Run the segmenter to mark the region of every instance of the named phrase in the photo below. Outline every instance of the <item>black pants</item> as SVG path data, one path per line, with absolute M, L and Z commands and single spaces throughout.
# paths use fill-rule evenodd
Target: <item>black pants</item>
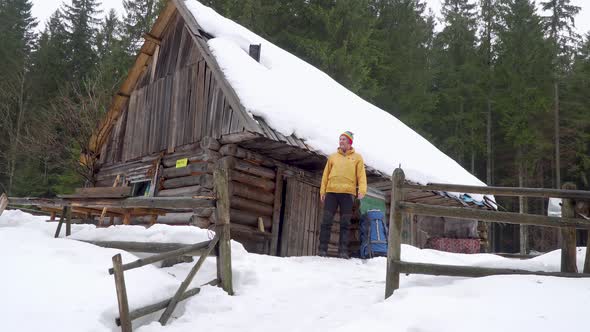
M 327 251 L 328 243 L 329 243 L 333 218 L 338 207 L 340 208 L 340 228 L 339 249 L 339 253 L 348 253 L 349 231 L 351 217 L 354 199 L 354 196 L 350 194 L 340 193 L 327 193 L 325 198 L 323 219 L 321 225 L 320 240 L 319 251 Z

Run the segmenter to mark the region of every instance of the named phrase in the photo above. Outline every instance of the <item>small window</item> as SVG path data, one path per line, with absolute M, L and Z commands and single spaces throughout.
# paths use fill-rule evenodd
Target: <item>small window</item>
M 151 181 L 141 181 L 143 182 L 138 182 L 133 184 L 132 196 L 136 197 L 141 196 L 149 196 L 151 184 Z

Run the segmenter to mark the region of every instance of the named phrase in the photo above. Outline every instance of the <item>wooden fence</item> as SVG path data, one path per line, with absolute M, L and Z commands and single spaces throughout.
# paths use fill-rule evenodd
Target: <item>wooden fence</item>
M 575 200 L 585 200 L 590 201 L 590 191 L 572 190 L 571 184 L 564 185 L 565 189 L 521 188 L 473 186 L 446 184 L 415 185 L 406 183 L 404 172 L 400 167 L 393 172 L 390 213 L 385 298 L 391 296 L 395 290 L 399 288 L 400 273 L 473 277 L 507 274 L 528 274 L 563 277 L 590 277 L 590 231 L 588 242 L 583 273 L 577 273 L 576 260 L 576 239 L 575 232 L 576 228 L 590 230 L 590 220 L 575 218 L 574 205 Z M 531 225 L 560 228 L 562 241 L 561 272 L 528 271 L 524 270 L 444 265 L 405 262 L 401 260 L 401 244 L 402 216 L 405 212 L 417 215 L 421 215 L 467 219 L 490 222 L 508 223 L 521 225 Z M 549 197 L 562 198 L 562 217 L 553 217 L 529 214 L 493 211 L 471 208 L 448 207 L 414 203 L 404 201 L 404 191 L 410 190 L 439 191 L 484 194 L 500 196 Z
M 112 257 L 113 266 L 108 272 L 114 276 L 119 310 L 119 316 L 116 320 L 116 324 L 121 327 L 122 332 L 132 332 L 132 320 L 154 313 L 165 308 L 159 320 L 162 325 L 166 324 L 179 302 L 199 293 L 200 287 L 187 289 L 207 257 L 214 251 L 217 259 L 217 278 L 206 284 L 215 285 L 220 285 L 228 294 L 233 295 L 231 264 L 229 211 L 229 182 L 227 169 L 219 169 L 214 173 L 217 191 L 217 213 L 216 236 L 211 240 L 165 252 L 124 264 L 122 262 L 120 253 Z M 167 259 L 180 257 L 189 253 L 202 251 L 202 253 L 198 261 L 192 268 L 185 279 L 171 298 L 130 311 L 128 303 L 124 275 L 124 271 L 133 269 Z

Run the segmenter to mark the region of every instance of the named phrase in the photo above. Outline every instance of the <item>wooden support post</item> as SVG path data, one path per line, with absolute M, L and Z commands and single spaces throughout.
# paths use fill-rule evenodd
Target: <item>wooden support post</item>
M 50 221 L 55 221 L 56 217 L 56 212 L 54 211 L 52 211 L 50 217 Z
M 131 217 L 130 213 L 125 213 L 123 217 L 123 224 L 126 225 L 130 225 L 131 223 Z
M 402 187 L 405 181 L 405 174 L 401 168 L 396 168 L 392 177 L 392 198 L 390 206 L 389 234 L 388 239 L 388 248 L 385 297 L 386 299 L 392 295 L 394 291 L 399 288 L 400 272 L 399 267 L 394 263 L 400 261 L 401 252 L 402 213 L 399 207 L 399 203 L 403 198 L 403 194 Z
M 66 221 L 65 219 L 66 225 L 66 236 L 70 236 L 71 234 L 71 226 L 72 212 L 72 208 L 70 207 L 66 207 L 67 211 L 66 212 Z
M 566 227 L 560 229 L 561 243 L 561 272 L 568 272 L 575 273 L 577 272 L 576 253 L 576 229 L 572 227 L 564 228 Z M 575 204 L 572 199 L 564 198 L 562 200 L 562 217 L 567 218 L 575 218 Z M 576 190 L 576 185 L 572 183 L 564 183 L 561 189 L 570 190 Z
M 58 238 L 61 230 L 62 225 L 66 216 L 66 214 L 68 207 L 66 206 L 64 206 L 62 210 L 62 215 L 61 213 L 60 219 L 58 223 L 54 237 L 54 238 Z
M 588 230 L 587 233 L 587 240 L 586 253 L 583 271 L 583 273 L 588 274 L 590 274 L 590 230 Z
M 528 226 L 520 223 L 519 228 L 519 238 L 520 242 L 519 251 L 521 255 L 527 255 L 528 253 Z M 526 213 L 525 208 L 525 203 L 524 199 L 526 199 L 522 196 L 519 196 L 519 212 L 520 214 L 524 214 Z
M 180 286 L 175 294 L 171 299 L 166 308 L 159 321 L 163 325 L 165 325 L 172 314 L 176 306 L 192 281 L 194 277 L 208 256 L 214 249 L 217 245 L 219 238 L 218 234 L 209 244 L 207 249 L 192 268 L 187 276 Z
M 100 216 L 98 223 L 98 227 L 100 227 L 103 225 L 104 217 L 105 217 L 107 212 L 107 208 L 105 207 L 104 207 Z M 118 174 L 112 186 L 113 187 L 117 187 L 120 181 L 120 174 Z
M 217 268 L 218 277 L 222 287 L 228 294 L 233 295 L 231 260 L 230 231 L 230 190 L 229 186 L 230 182 L 228 168 L 223 167 L 214 172 L 214 178 L 217 201 L 216 202 L 216 211 L 217 215 L 216 222 L 216 232 L 219 239 L 218 247 Z
M 119 312 L 119 316 L 121 327 L 122 332 L 131 332 L 132 328 L 131 321 L 129 313 L 129 308 L 126 289 L 122 267 L 122 261 L 121 254 L 118 254 L 112 257 L 114 277 L 116 288 L 118 302 Z
M 278 245 L 280 225 L 280 215 L 282 203 L 283 179 L 283 169 L 278 167 L 277 171 L 274 192 L 274 198 L 272 218 L 272 225 L 271 230 L 272 236 L 270 246 L 270 250 L 269 255 L 278 255 Z
M 0 214 L 1 216 L 4 210 L 5 210 L 8 205 L 8 198 L 4 192 L 1 196 L 0 194 Z

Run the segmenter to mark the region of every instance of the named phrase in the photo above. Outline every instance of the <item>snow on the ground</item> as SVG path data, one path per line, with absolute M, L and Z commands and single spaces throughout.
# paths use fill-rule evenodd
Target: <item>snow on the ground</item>
M 163 331 L 419 331 L 533 331 L 580 330 L 587 322 L 586 314 L 590 299 L 590 280 L 532 276 L 501 276 L 478 278 L 441 277 L 417 275 L 401 276 L 401 286 L 389 300 L 383 300 L 386 259 L 378 258 L 370 260 L 309 257 L 280 258 L 247 253 L 239 243 L 232 243 L 232 259 L 235 296 L 228 296 L 219 287 L 203 286 L 201 293 L 181 303 L 167 326 L 163 327 L 158 323 L 159 313 L 134 322 L 135 330 L 144 332 Z M 0 291 L 2 302 L 0 309 L 1 331 L 118 331 L 113 322 L 118 313 L 113 277 L 107 274 L 113 254 L 122 253 L 124 263 L 138 258 L 134 254 L 98 247 L 71 239 L 53 239 L 56 223 L 47 223 L 45 217 L 35 217 L 19 211 L 8 210 L 0 218 L 0 247 L 4 267 L 0 276 Z M 125 272 L 131 309 L 156 302 L 172 295 L 193 264 L 187 263 L 163 269 L 151 265 Z M 113 240 L 179 242 L 191 243 L 210 238 L 211 233 L 193 227 L 157 225 L 148 229 L 132 226 L 118 226 L 99 230 L 89 225 L 73 225 L 73 238 L 99 240 Z M 555 271 L 559 270 L 560 252 L 556 251 L 525 261 L 504 258 L 488 254 L 467 255 L 446 253 L 403 246 L 401 259 L 409 261 Z M 191 287 L 210 281 L 216 276 L 215 258 L 208 258 Z M 585 251 L 581 247 L 578 251 L 578 267 L 582 267 Z
M 305 140 L 309 146 L 327 155 L 336 151 L 339 135 L 347 129 L 355 134 L 354 147 L 363 155 L 365 163 L 389 175 L 401 164 L 408 179 L 424 184 L 431 182 L 457 183 L 468 185 L 482 185 L 483 183 L 417 133 L 393 116 L 359 97 L 318 69 L 234 22 L 222 16 L 195 0 L 186 0 L 185 3 L 203 29 L 215 37 L 208 41 L 208 45 L 225 76 L 248 112 L 261 117 L 274 129 L 287 136 L 293 134 Z M 259 63 L 248 55 L 250 44 L 261 44 L 261 58 Z M 482 195 L 475 195 L 480 201 Z

